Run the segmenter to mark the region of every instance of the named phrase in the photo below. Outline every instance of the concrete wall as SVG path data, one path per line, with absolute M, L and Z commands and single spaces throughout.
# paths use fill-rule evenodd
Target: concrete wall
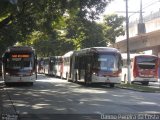
M 152 50 L 154 55 L 159 55 L 160 57 L 160 11 L 159 11 L 155 13 L 150 15 L 151 16 L 147 16 L 144 18 L 146 29 L 146 34 L 142 34 L 140 35 L 136 34 L 138 33 L 137 27 L 138 21 L 136 21 L 132 23 L 130 23 L 129 28 L 129 43 L 130 51 L 133 52 L 138 52 L 146 50 Z M 123 36 L 121 36 L 116 39 L 116 41 L 118 42 L 111 46 L 114 47 L 118 48 L 121 52 L 126 52 L 127 47 L 126 40 L 126 35 Z
M 152 53 L 155 55 L 159 56 L 160 58 L 160 45 L 158 46 L 157 46 L 152 49 Z

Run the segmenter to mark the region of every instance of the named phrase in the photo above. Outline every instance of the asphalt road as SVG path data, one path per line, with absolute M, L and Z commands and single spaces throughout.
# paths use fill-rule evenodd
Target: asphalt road
M 82 84 L 77 84 L 69 82 L 57 78 L 51 77 L 47 77 L 43 75 L 39 75 L 37 80 L 33 86 L 26 85 L 24 84 L 22 85 L 4 86 L 3 90 L 3 94 L 1 97 L 2 103 L 2 116 L 7 116 L 12 117 L 16 119 L 17 115 L 19 115 L 19 120 L 37 120 L 62 119 L 69 120 L 73 118 L 77 120 L 80 119 L 90 120 L 94 118 L 95 119 L 107 119 L 108 116 L 104 116 L 105 114 L 116 115 L 132 115 L 137 114 L 135 115 L 156 114 L 160 114 L 160 93 L 149 93 L 139 92 L 117 88 L 111 88 L 104 86 L 100 86 L 96 85 L 96 86 L 87 87 Z M 160 119 L 160 115 L 156 117 Z

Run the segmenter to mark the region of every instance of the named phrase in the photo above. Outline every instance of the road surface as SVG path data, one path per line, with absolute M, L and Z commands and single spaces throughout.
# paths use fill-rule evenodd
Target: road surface
M 160 114 L 160 93 L 152 93 L 138 92 L 130 90 L 123 89 L 117 88 L 112 88 L 104 86 L 95 86 L 87 87 L 82 84 L 71 83 L 61 79 L 52 77 L 47 77 L 43 75 L 39 75 L 37 80 L 33 86 L 23 85 L 4 86 L 3 91 L 3 95 L 1 96 L 2 100 L 2 109 L 3 107 L 2 114 L 3 116 L 12 115 L 19 115 L 19 120 L 27 120 L 52 119 L 56 116 L 58 118 L 65 118 L 72 119 L 69 117 L 75 117 L 81 119 L 101 119 L 105 118 L 104 114 L 117 114 L 115 115 L 123 114 L 127 115 L 132 114 L 141 115 L 143 112 L 143 116 L 146 113 Z

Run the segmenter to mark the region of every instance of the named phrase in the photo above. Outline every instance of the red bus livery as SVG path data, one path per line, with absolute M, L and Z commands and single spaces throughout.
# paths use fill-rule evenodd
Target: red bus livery
M 2 73 L 5 84 L 11 83 L 22 82 L 26 82 L 31 84 L 31 86 L 36 79 L 37 74 L 36 67 L 36 59 L 35 50 L 33 48 L 24 46 L 15 46 L 13 47 L 9 47 L 3 55 L 2 58 Z
M 116 49 L 115 48 L 103 47 L 91 47 L 93 48 L 89 48 L 78 50 L 80 51 L 74 51 L 67 54 L 69 55 L 64 55 L 64 58 L 63 75 L 66 75 L 66 77 L 68 80 L 72 80 L 73 82 L 82 81 L 86 84 L 97 83 L 103 83 L 108 84 L 111 86 L 109 87 L 114 87 L 114 84 L 119 83 L 117 84 L 121 83 L 121 67 L 122 63 L 121 56 L 120 52 Z M 66 64 L 69 67 L 65 67 Z
M 158 80 L 158 57 L 154 55 L 137 54 L 130 54 L 131 62 L 131 81 L 132 83 L 137 82 L 139 82 L 145 85 L 148 85 L 150 81 L 151 82 L 157 82 Z M 128 82 L 127 81 L 127 68 L 125 68 L 125 63 L 124 64 L 124 68 L 122 70 L 122 81 Z M 125 54 L 122 54 L 122 56 L 124 63 L 126 60 Z
M 158 79 L 158 58 L 157 56 L 149 55 L 137 55 L 139 56 L 135 56 L 133 60 L 133 66 L 131 70 L 132 70 L 132 75 L 131 73 L 132 79 L 132 81 L 139 81 L 143 84 L 149 85 L 147 84 L 150 82 L 156 82 Z

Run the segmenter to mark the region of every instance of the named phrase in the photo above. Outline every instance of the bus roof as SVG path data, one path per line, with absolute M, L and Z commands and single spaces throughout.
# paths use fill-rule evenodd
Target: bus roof
M 154 55 L 143 54 L 131 53 L 130 55 L 130 59 L 132 59 L 136 56 L 149 56 L 156 57 L 158 56 Z M 121 55 L 123 59 L 127 59 L 127 53 L 121 53 Z
M 90 47 L 92 48 L 88 48 L 82 49 L 76 52 L 81 52 L 82 50 L 82 54 L 84 52 L 92 52 L 90 51 L 99 52 L 105 52 L 103 51 L 108 52 L 119 52 L 118 49 L 109 47 Z
M 66 53 L 62 56 L 65 57 L 70 57 L 74 52 L 75 51 L 70 51 Z
M 11 46 L 13 47 L 8 47 L 7 51 L 5 52 L 22 52 L 20 51 L 25 52 L 33 52 L 35 50 L 31 47 L 27 46 Z
M 81 53 L 94 52 L 115 52 L 120 53 L 116 48 L 106 47 L 93 47 L 89 48 L 86 48 L 75 51 L 70 51 L 64 54 L 63 57 L 69 57 L 73 55 L 74 54 L 75 55 L 80 53 L 81 55 Z

